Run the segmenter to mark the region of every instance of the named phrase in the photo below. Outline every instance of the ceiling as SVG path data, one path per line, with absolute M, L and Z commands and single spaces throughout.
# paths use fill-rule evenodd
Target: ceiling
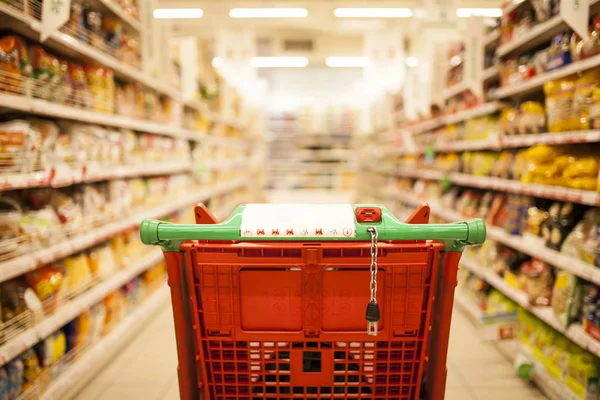
M 158 8 L 191 8 L 198 7 L 204 9 L 204 17 L 200 19 L 180 20 L 172 20 L 173 31 L 176 36 L 195 36 L 204 37 L 213 35 L 216 29 L 252 29 L 258 37 L 263 36 L 271 36 L 283 30 L 296 32 L 301 35 L 315 35 L 348 36 L 353 37 L 360 36 L 366 32 L 389 28 L 400 28 L 407 31 L 413 31 L 419 27 L 422 19 L 427 19 L 436 12 L 436 5 L 449 6 L 454 3 L 453 7 L 499 7 L 501 0 L 396 0 L 392 1 L 376 0 L 365 0 L 359 1 L 339 0 L 270 1 L 244 0 L 158 0 Z M 413 9 L 414 17 L 409 19 L 341 19 L 334 17 L 333 10 L 339 7 L 405 7 Z M 307 18 L 289 19 L 234 19 L 229 17 L 229 9 L 238 7 L 300 7 L 307 8 L 309 14 Z

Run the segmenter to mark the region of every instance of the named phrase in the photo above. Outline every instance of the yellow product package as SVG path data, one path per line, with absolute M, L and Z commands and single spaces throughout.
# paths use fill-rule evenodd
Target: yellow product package
M 75 256 L 68 257 L 63 260 L 63 264 L 65 271 L 65 276 L 64 280 L 66 284 L 69 294 L 74 294 L 83 290 L 91 284 L 92 280 L 92 276 L 87 257 L 83 253 Z
M 502 111 L 500 118 L 500 127 L 501 133 L 509 136 L 517 134 L 517 110 L 514 108 L 507 108 Z
M 544 132 L 546 123 L 545 113 L 545 109 L 542 103 L 532 101 L 528 101 L 520 104 L 520 111 L 518 123 L 518 130 L 520 134 L 536 134 Z
M 596 399 L 598 395 L 598 389 L 600 370 L 598 359 L 591 354 L 586 352 L 570 354 L 564 378 L 564 381 L 568 389 L 575 393 L 580 399 Z
M 586 130 L 590 129 L 590 111 L 593 101 L 593 94 L 597 83 L 600 79 L 600 69 L 594 69 L 585 72 L 576 80 L 573 98 L 572 123 L 571 122 L 572 129 L 579 130 Z
M 572 125 L 572 117 L 573 101 L 575 86 L 573 78 L 565 78 L 558 81 L 553 81 L 549 82 L 544 85 L 544 90 L 546 94 L 546 112 L 548 120 L 547 126 L 549 132 L 563 132 L 571 129 Z

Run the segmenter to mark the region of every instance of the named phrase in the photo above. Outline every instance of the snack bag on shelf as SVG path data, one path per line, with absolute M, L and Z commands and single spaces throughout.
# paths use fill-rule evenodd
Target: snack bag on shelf
M 590 109 L 593 99 L 593 92 L 597 85 L 597 83 L 600 79 L 600 69 L 591 69 L 593 70 L 585 71 L 575 82 L 575 88 L 573 100 L 573 110 L 572 115 L 573 119 L 572 124 L 573 129 L 580 130 L 586 130 L 590 129 L 590 123 L 589 119 L 590 113 Z
M 31 386 L 35 381 L 42 373 L 42 366 L 40 365 L 40 361 L 36 353 L 32 347 L 22 353 L 19 357 L 23 363 L 23 374 L 24 382 L 22 390 L 25 390 Z
M 81 254 L 65 258 L 63 261 L 65 272 L 65 285 L 69 296 L 75 295 L 89 287 L 93 280 L 88 258 L 82 252 Z
M 116 272 L 117 268 L 112 249 L 107 244 L 99 247 L 95 248 L 90 251 L 88 256 L 90 268 L 92 275 L 95 279 L 106 279 Z
M 553 280 L 553 270 L 551 266 L 535 258 L 530 262 L 523 263 L 521 270 L 524 278 L 524 284 L 523 289 L 528 296 L 528 300 L 532 305 L 543 306 L 549 305 L 551 300 Z
M 10 383 L 7 370 L 5 367 L 0 367 L 0 400 L 8 400 L 10 399 L 9 394 L 10 387 Z
M 61 359 L 66 354 L 66 335 L 62 329 L 53 333 L 47 338 L 35 346 L 40 360 L 40 364 L 44 367 L 49 367 Z
M 600 170 L 600 161 L 597 156 L 587 157 L 577 158 L 566 167 L 563 172 L 563 178 L 567 185 L 567 186 L 584 190 L 596 190 L 598 183 L 598 174 Z
M 551 304 L 555 315 L 560 324 L 564 327 L 568 327 L 570 323 L 576 320 L 579 315 L 580 311 L 582 293 L 581 292 L 582 288 L 577 277 L 563 270 L 557 270 L 552 295 Z
M 26 251 L 30 244 L 21 230 L 20 223 L 23 215 L 21 206 L 15 199 L 0 196 L 0 260 L 10 259 Z
M 24 367 L 23 363 L 19 358 L 15 358 L 7 364 L 6 369 L 8 373 L 9 388 L 8 391 L 8 399 L 17 399 L 21 393 L 23 388 L 24 380 Z
M 583 219 L 576 224 L 574 229 L 568 234 L 561 248 L 561 252 L 570 256 L 583 259 L 583 253 L 586 241 L 587 241 L 588 237 L 600 221 L 600 214 L 596 208 L 585 211 Z
M 24 88 L 24 81 L 21 75 L 21 55 L 24 53 L 18 49 L 22 46 L 19 45 L 23 43 L 17 36 L 11 35 L 0 38 L 0 51 L 3 55 L 3 57 L 0 61 L 0 92 L 7 92 L 22 95 Z
M 575 86 L 573 78 L 565 78 L 557 81 L 550 81 L 544 84 L 544 91 L 546 95 L 546 110 L 549 132 L 561 132 L 571 129 L 573 110 L 573 101 Z
M 36 164 L 35 161 L 37 155 L 39 140 L 34 129 L 33 129 L 28 121 L 24 120 L 14 120 L 0 124 L 0 173 L 11 173 L 15 174 L 22 173 L 31 172 Z
M 71 63 L 69 67 L 69 79 L 72 85 L 71 92 L 71 98 L 68 102 L 68 104 L 85 109 L 89 109 L 93 107 L 93 100 L 88 83 L 85 70 L 81 65 Z
M 523 135 L 526 134 L 538 134 L 544 132 L 546 123 L 545 118 L 545 110 L 544 105 L 538 102 L 528 101 L 521 104 L 519 109 L 518 128 L 518 132 Z
M 568 202 L 563 204 L 560 207 L 558 214 L 555 213 L 556 208 L 551 206 L 549 223 L 542 232 L 546 241 L 546 246 L 554 250 L 560 250 L 565 239 L 577 223 L 582 218 L 585 208 Z
M 34 169 L 38 170 L 48 170 L 61 162 L 56 155 L 56 147 L 60 131 L 59 126 L 51 120 L 37 119 L 30 119 L 30 127 L 34 132 L 38 142 L 36 146 L 39 150 L 39 158 L 36 159 L 36 164 Z
M 102 333 L 104 328 L 104 324 L 106 316 L 106 312 L 104 302 L 101 302 L 91 307 L 90 312 L 90 317 L 91 315 L 90 324 L 90 343 L 95 343 L 102 338 Z
M 597 357 L 585 351 L 580 351 L 575 353 L 571 353 L 568 357 L 568 362 L 567 367 L 564 372 L 564 381 L 567 387 L 581 399 L 597 399 L 600 373 L 600 365 Z
M 53 313 L 56 309 L 58 305 L 60 292 L 63 284 L 64 274 L 63 268 L 55 264 L 37 269 L 26 274 L 26 279 L 30 288 L 33 289 L 43 306 L 44 312 L 49 313 Z

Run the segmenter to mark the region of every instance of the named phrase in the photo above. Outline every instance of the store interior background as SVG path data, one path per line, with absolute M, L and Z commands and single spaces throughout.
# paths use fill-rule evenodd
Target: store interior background
M 403 221 L 423 201 L 431 204 L 431 222 L 452 222 L 480 216 L 489 224 L 486 245 L 466 251 L 461 262 L 449 361 L 447 399 L 599 399 L 600 370 L 600 129 L 600 0 L 562 0 L 578 8 L 570 12 L 556 0 L 241 1 L 97 0 L 62 2 L 64 20 L 51 22 L 51 0 L 0 0 L 0 217 L 0 399 L 178 399 L 176 357 L 165 265 L 160 250 L 143 247 L 139 240 L 139 223 L 144 217 L 193 223 L 195 203 L 203 202 L 222 221 L 238 204 L 268 202 L 384 203 Z

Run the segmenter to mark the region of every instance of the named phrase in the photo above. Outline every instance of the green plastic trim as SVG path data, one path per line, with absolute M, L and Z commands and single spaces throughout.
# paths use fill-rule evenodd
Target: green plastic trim
M 461 222 L 445 224 L 407 224 L 400 221 L 385 206 L 373 204 L 360 204 L 352 207 L 376 207 L 382 210 L 382 221 L 375 223 L 356 223 L 356 236 L 347 238 L 340 237 L 332 238 L 313 236 L 315 237 L 242 237 L 240 230 L 245 205 L 241 205 L 236 208 L 227 220 L 218 224 L 172 224 L 145 218 L 140 227 L 140 236 L 143 243 L 147 245 L 160 245 L 164 251 L 179 251 L 179 244 L 186 240 L 269 241 L 370 241 L 370 235 L 366 228 L 377 225 L 380 241 L 397 240 L 437 240 L 445 243 L 445 251 L 462 251 L 465 245 L 481 245 L 486 239 L 486 227 L 484 221 L 479 218 Z

